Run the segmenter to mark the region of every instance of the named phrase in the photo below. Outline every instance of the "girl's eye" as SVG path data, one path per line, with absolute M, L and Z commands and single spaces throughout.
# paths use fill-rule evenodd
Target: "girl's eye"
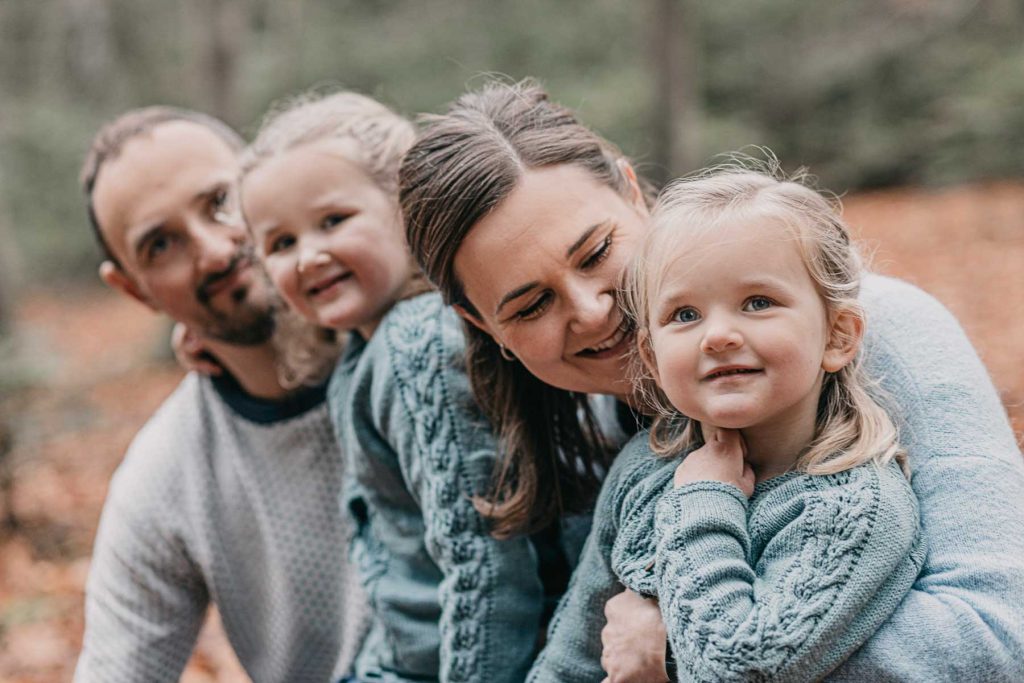
M 351 214 L 332 213 L 327 215 L 322 219 L 321 224 L 322 229 L 328 230 L 339 225 L 349 218 Z
M 541 314 L 547 307 L 550 301 L 551 295 L 548 293 L 544 293 L 528 306 L 520 310 L 515 314 L 515 318 L 522 320 L 527 320 L 535 318 Z
M 673 315 L 672 320 L 678 323 L 691 323 L 699 321 L 701 318 L 700 313 L 694 307 L 684 307 L 677 310 Z
M 755 296 L 748 298 L 744 305 L 744 310 L 752 312 L 763 311 L 773 306 L 774 302 L 769 298 L 762 296 Z
M 281 235 L 274 238 L 271 242 L 267 251 L 267 253 L 274 253 L 282 251 L 294 245 L 295 243 L 295 238 L 290 235 Z
M 582 262 L 581 267 L 584 269 L 589 269 L 598 265 L 602 262 L 609 256 L 612 243 L 612 236 L 610 233 L 591 254 Z

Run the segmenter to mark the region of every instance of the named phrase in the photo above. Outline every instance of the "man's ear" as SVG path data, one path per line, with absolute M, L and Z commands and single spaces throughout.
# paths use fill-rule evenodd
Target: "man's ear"
M 649 215 L 649 211 L 645 196 L 640 185 L 638 177 L 632 165 L 625 158 L 621 158 L 616 162 L 620 171 L 625 177 L 629 185 L 629 200 L 638 211 L 645 217 Z
M 660 385 L 660 377 L 658 372 L 657 363 L 648 329 L 639 329 L 636 334 L 636 341 L 639 355 L 644 366 L 657 383 Z
M 835 314 L 830 326 L 829 336 L 822 362 L 822 369 L 831 373 L 837 372 L 853 361 L 860 347 L 864 333 L 864 320 L 862 312 L 855 308 L 845 307 Z
M 99 267 L 99 276 L 105 284 L 115 290 L 123 293 L 134 299 L 156 312 L 158 309 L 150 302 L 148 298 L 139 288 L 132 278 L 110 260 L 104 260 Z

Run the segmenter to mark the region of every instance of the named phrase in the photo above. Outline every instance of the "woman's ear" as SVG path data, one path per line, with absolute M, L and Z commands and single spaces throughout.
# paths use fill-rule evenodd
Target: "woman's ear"
M 822 369 L 831 373 L 837 372 L 853 361 L 860 347 L 864 333 L 864 319 L 861 311 L 851 307 L 844 307 L 834 315 L 830 327 L 828 340 L 822 362 Z
M 636 334 L 636 341 L 639 355 L 644 366 L 656 382 L 660 385 L 660 377 L 658 372 L 657 363 L 648 329 L 639 329 Z
M 452 307 L 461 318 L 494 339 L 494 335 L 493 334 L 485 322 L 468 310 L 463 305 L 457 304 L 453 304 Z
M 641 215 L 648 216 L 649 212 L 645 196 L 640 185 L 638 177 L 632 165 L 624 157 L 617 160 L 617 166 L 629 184 L 629 200 Z

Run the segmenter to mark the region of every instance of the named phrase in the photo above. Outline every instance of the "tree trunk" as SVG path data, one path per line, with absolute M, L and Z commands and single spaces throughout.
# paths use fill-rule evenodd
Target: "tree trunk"
M 701 137 L 701 122 L 702 110 L 700 82 L 698 8 L 694 0 L 653 0 L 651 32 L 652 57 L 656 91 L 653 115 L 655 177 L 651 179 L 659 183 L 697 168 L 702 160 Z

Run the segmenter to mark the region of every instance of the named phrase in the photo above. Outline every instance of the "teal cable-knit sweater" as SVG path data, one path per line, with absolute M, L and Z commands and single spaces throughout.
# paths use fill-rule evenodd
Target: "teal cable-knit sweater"
M 890 396 L 885 403 L 900 425 L 902 446 L 908 451 L 927 554 L 918 578 L 889 617 L 842 663 L 823 658 L 818 675 L 833 681 L 1023 681 L 1024 673 L 1024 463 L 991 381 L 956 321 L 934 299 L 904 282 L 870 275 L 864 279 L 861 299 L 868 313 L 868 335 L 864 351 L 867 370 Z M 592 531 L 569 588 L 551 624 L 546 645 L 528 680 L 591 683 L 604 678 L 600 663 L 604 603 L 624 588 L 614 570 L 624 571 L 623 555 L 613 556 L 620 530 L 615 501 L 661 468 L 667 482 L 676 463 L 653 457 L 640 435 L 615 461 L 599 497 Z M 685 554 L 662 557 L 648 581 L 660 578 L 660 584 L 634 584 L 648 592 L 665 590 L 665 581 L 676 582 L 660 606 L 672 644 L 688 639 L 684 632 L 692 624 L 683 562 Z M 691 492 L 685 487 L 665 498 L 689 509 L 713 503 L 717 515 L 729 513 L 738 520 L 741 502 L 726 490 Z M 731 586 L 742 546 L 736 540 L 726 577 Z M 848 650 L 841 638 L 860 638 L 859 627 L 833 640 L 838 652 Z M 639 532 L 657 540 L 653 519 L 644 517 Z M 788 494 L 791 483 L 783 478 L 779 491 L 758 491 L 758 496 Z M 676 540 L 694 533 L 684 525 L 672 531 Z M 742 591 L 723 616 L 746 600 Z M 717 631 L 713 644 L 731 646 Z M 753 566 L 754 574 L 769 566 L 762 554 L 762 564 Z M 662 508 L 664 523 L 678 517 Z M 771 680 L 797 680 L 783 673 Z M 721 532 L 708 530 L 712 538 L 722 538 Z M 677 662 L 685 675 L 687 663 Z
M 344 503 L 356 522 L 352 550 L 371 609 L 371 629 L 356 660 L 355 672 L 360 681 L 419 681 L 517 683 L 524 679 L 535 654 L 547 601 L 565 588 L 544 580 L 553 574 L 569 574 L 589 527 L 589 520 L 566 519 L 555 533 L 499 541 L 490 536 L 486 522 L 474 509 L 470 496 L 487 492 L 499 452 L 492 429 L 472 397 L 465 368 L 463 331 L 456 315 L 433 292 L 399 303 L 387 314 L 367 343 L 354 334 L 332 380 L 327 397 L 347 462 Z

